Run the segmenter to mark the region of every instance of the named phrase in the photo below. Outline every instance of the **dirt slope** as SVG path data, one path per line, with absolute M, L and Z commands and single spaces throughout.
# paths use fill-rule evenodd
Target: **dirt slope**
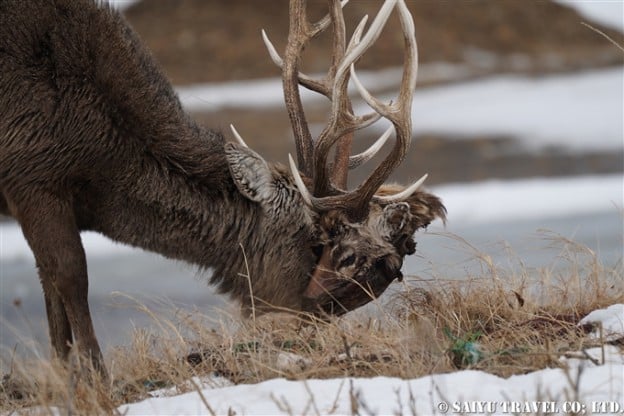
M 494 72 L 521 71 L 561 71 L 624 62 L 623 54 L 601 37 L 580 24 L 583 19 L 573 10 L 549 1 L 493 0 L 470 1 L 452 0 L 412 0 L 407 2 L 415 19 L 421 62 L 446 61 L 467 63 L 487 67 Z M 278 72 L 268 58 L 260 37 L 260 29 L 265 27 L 278 50 L 282 50 L 288 29 L 287 0 L 143 0 L 126 10 L 126 16 L 156 56 L 176 85 L 200 82 L 232 80 L 277 76 Z M 374 49 L 370 51 L 360 66 L 364 68 L 394 66 L 402 61 L 402 37 L 397 29 L 399 23 L 395 18 Z M 327 36 L 309 46 L 306 57 L 306 71 L 311 72 L 324 71 L 328 61 L 329 40 Z M 345 9 L 348 34 L 352 31 L 360 16 L 367 14 L 374 16 L 381 2 L 369 0 L 352 0 Z M 325 1 L 310 0 L 310 15 L 314 20 L 325 13 Z M 604 28 L 615 40 L 624 41 L 622 34 Z

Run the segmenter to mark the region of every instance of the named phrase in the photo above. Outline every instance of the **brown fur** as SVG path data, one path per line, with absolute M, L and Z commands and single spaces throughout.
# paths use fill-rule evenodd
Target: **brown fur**
M 319 247 L 331 247 L 333 271 L 350 277 L 372 275 L 390 281 L 399 274 L 403 256 L 410 251 L 413 232 L 444 212 L 438 199 L 420 192 L 409 201 L 410 213 L 395 214 L 377 204 L 364 224 L 350 224 L 341 212 L 313 213 L 304 205 L 290 175 L 281 168 L 269 165 L 253 151 L 225 141 L 221 133 L 201 128 L 185 114 L 174 91 L 140 41 L 118 13 L 87 0 L 0 0 L 0 214 L 11 215 L 18 221 L 35 256 L 44 293 L 51 340 L 57 356 L 66 358 L 72 343 L 101 368 L 101 353 L 94 333 L 87 300 L 88 278 L 80 230 L 94 230 L 118 241 L 211 269 L 211 282 L 249 308 L 251 300 L 246 274 L 248 270 L 256 306 L 267 305 L 298 310 L 316 308 L 302 297 L 320 255 Z M 345 261 L 352 254 L 358 259 Z

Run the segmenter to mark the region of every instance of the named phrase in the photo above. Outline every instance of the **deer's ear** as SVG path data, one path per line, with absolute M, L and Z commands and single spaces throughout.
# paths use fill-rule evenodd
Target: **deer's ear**
M 233 143 L 229 142 L 225 144 L 225 153 L 231 175 L 238 189 L 244 196 L 253 201 L 261 203 L 267 203 L 273 199 L 276 191 L 275 182 L 272 171 L 266 161 L 258 154 L 249 148 Z

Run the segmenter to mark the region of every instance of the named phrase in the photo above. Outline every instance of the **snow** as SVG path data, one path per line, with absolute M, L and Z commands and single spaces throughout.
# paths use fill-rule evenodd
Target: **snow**
M 580 325 L 592 324 L 595 328 L 591 335 L 595 338 L 599 339 L 602 337 L 608 341 L 614 341 L 620 339 L 624 339 L 624 304 L 616 304 L 604 309 L 597 310 L 590 313 L 579 322 Z
M 19 226 L 15 223 L 0 223 L 0 260 L 7 261 L 21 259 L 33 259 L 32 254 Z M 118 243 L 112 241 L 99 234 L 91 232 L 86 232 L 82 234 L 82 241 L 88 256 L 98 256 L 105 257 L 120 254 L 127 253 L 133 250 L 131 247 Z
M 493 222 L 509 220 L 521 221 L 527 219 L 560 217 L 601 212 L 615 211 L 623 207 L 624 174 L 543 179 L 539 178 L 506 181 L 496 180 L 477 183 L 443 185 L 432 188 L 432 192 L 441 197 L 449 213 L 449 226 L 456 222 L 465 224 Z
M 193 381 L 194 391 L 169 397 L 160 390 L 154 397 L 136 403 L 119 406 L 119 413 L 127 415 L 164 414 L 190 414 L 199 415 L 236 413 L 241 415 L 266 414 L 278 415 L 285 414 L 423 414 L 464 413 L 499 414 L 524 413 L 570 413 L 574 411 L 581 413 L 624 413 L 624 357 L 618 347 L 606 345 L 579 352 L 577 357 L 560 358 L 562 368 L 549 368 L 530 373 L 503 378 L 481 371 L 467 370 L 406 380 L 386 377 L 295 380 L 274 379 L 251 385 L 231 385 L 222 379 Z M 600 311 L 595 311 L 582 320 L 602 321 L 605 328 L 613 321 L 622 321 L 624 305 L 619 304 Z M 578 357 L 592 357 L 591 361 Z
M 574 9 L 582 16 L 589 20 L 589 23 L 598 23 L 603 25 L 620 31 L 624 31 L 624 2 L 621 0 L 554 0 L 558 3 Z
M 433 375 L 411 380 L 385 377 L 294 381 L 283 379 L 275 379 L 252 385 L 242 385 L 213 389 L 204 389 L 200 392 L 211 410 L 208 410 L 196 391 L 168 398 L 153 398 L 118 408 L 119 412 L 126 415 L 165 414 L 193 414 L 197 415 L 226 414 L 230 411 L 243 415 L 264 414 L 354 414 L 352 398 L 356 398 L 362 414 L 442 414 L 447 407 L 453 414 L 465 410 L 473 413 L 508 414 L 528 406 L 550 406 L 562 413 L 569 406 L 577 406 L 576 402 L 570 400 L 575 394 L 564 369 L 547 369 L 505 379 L 480 371 L 468 370 L 447 374 Z M 590 403 L 612 401 L 623 404 L 622 385 L 622 360 L 615 347 L 606 347 L 611 357 L 616 356 L 610 363 L 600 366 L 593 366 L 586 363 L 578 386 L 579 400 L 578 404 L 589 409 Z M 574 376 L 581 363 L 566 371 Z M 480 404 L 485 411 L 474 412 Z
M 104 0 L 109 3 L 114 7 L 118 9 L 123 10 L 129 7 L 133 4 L 139 1 L 140 0 Z
M 447 407 L 454 413 L 467 409 L 479 402 L 494 414 L 512 413 L 513 409 L 526 403 L 552 402 L 563 411 L 573 390 L 565 375 L 565 369 L 548 369 L 506 379 L 479 371 L 470 370 L 430 376 L 409 380 L 385 377 L 295 381 L 275 379 L 252 385 L 242 385 L 217 389 L 205 389 L 200 392 L 211 409 L 207 409 L 196 391 L 169 398 L 153 398 L 119 408 L 120 413 L 127 415 L 166 414 L 192 414 L 197 415 L 226 414 L 230 411 L 243 415 L 269 414 L 273 415 L 292 414 L 300 415 L 313 414 L 353 414 L 357 405 L 363 414 L 442 414 Z M 615 371 L 616 364 L 585 369 L 579 388 L 579 394 L 585 403 L 622 399 L 617 393 L 622 383 L 622 376 Z
M 476 135 L 505 136 L 519 138 L 524 145 L 537 149 L 553 146 L 576 150 L 604 149 L 621 149 L 624 144 L 624 129 L 622 115 L 624 111 L 624 68 L 620 67 L 592 72 L 533 78 L 517 76 L 499 76 L 473 82 L 433 88 L 416 91 L 412 109 L 413 130 L 415 134 L 433 132 L 448 134 L 458 137 L 472 138 Z M 381 125 L 380 130 L 386 127 Z
M 449 212 L 449 230 L 456 224 L 474 224 L 509 220 L 514 221 L 568 216 L 578 214 L 613 212 L 623 208 L 623 196 L 624 176 L 620 174 L 561 178 L 542 178 L 507 181 L 497 181 L 437 186 L 430 190 L 441 197 Z M 18 225 L 14 223 L 0 223 L 0 260 L 7 261 L 23 258 L 31 259 L 32 255 Z M 99 234 L 86 232 L 81 235 L 87 256 L 105 257 L 130 252 L 133 248 L 111 241 Z M 489 201 L 485 205 L 482 201 Z

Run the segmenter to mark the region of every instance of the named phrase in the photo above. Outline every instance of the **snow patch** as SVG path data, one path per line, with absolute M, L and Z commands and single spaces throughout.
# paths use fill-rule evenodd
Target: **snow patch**
M 605 309 L 595 310 L 583 318 L 579 323 L 579 325 L 591 325 L 595 327 L 591 334 L 592 337 L 598 339 L 603 338 L 607 341 L 615 341 L 624 338 L 624 304 L 614 304 Z
M 505 221 L 518 221 L 527 219 L 561 217 L 582 214 L 615 211 L 622 208 L 624 203 L 623 198 L 624 174 L 599 176 L 585 176 L 565 178 L 539 178 L 507 181 L 495 180 L 477 183 L 440 185 L 432 188 L 432 192 L 440 197 L 447 208 L 450 228 L 455 223 L 468 224 Z
M 584 403 L 613 401 L 622 404 L 624 399 L 623 384 L 624 365 L 608 362 L 603 365 L 586 365 L 584 361 L 566 360 L 567 369 L 553 368 L 510 377 L 506 379 L 480 371 L 468 370 L 445 374 L 439 374 L 408 380 L 386 377 L 360 378 L 345 378 L 297 381 L 275 379 L 252 385 L 242 385 L 204 390 L 200 393 L 211 408 L 207 409 L 197 391 L 170 398 L 154 398 L 119 407 L 120 413 L 128 415 L 161 414 L 227 414 L 232 411 L 238 414 L 354 414 L 355 407 L 359 408 L 359 413 L 374 414 L 439 414 L 448 411 L 456 413 L 468 410 L 465 406 L 489 401 L 491 407 L 484 414 L 510 414 L 512 406 L 539 405 L 544 402 L 556 407 L 556 413 L 564 412 L 563 406 L 570 400 L 570 393 L 575 387 L 570 384 L 582 365 L 583 369 L 577 388 L 578 396 Z M 613 347 L 608 350 L 621 357 L 621 352 L 611 351 Z

